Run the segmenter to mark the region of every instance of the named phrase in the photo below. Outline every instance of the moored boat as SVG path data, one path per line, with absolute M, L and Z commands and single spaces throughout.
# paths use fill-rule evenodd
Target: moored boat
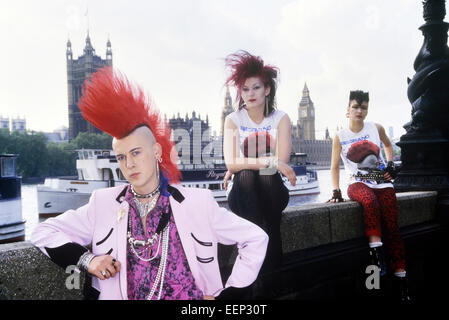
M 47 178 L 43 185 L 38 185 L 37 190 L 39 217 L 47 217 L 57 215 L 70 209 L 75 209 L 87 203 L 92 192 L 97 189 L 128 184 L 123 176 L 112 150 L 104 150 L 84 149 L 78 151 L 78 159 L 76 165 L 78 174 L 78 178 L 72 177 Z M 217 202 L 227 202 L 227 194 L 223 184 L 223 179 L 227 170 L 223 161 L 210 164 L 178 164 L 182 175 L 181 186 L 210 189 Z M 284 183 L 289 190 L 290 196 L 319 193 L 318 182 L 316 172 L 306 169 L 306 154 L 291 154 L 291 164 L 297 176 L 297 183 L 293 187 L 284 176 Z
M 5 154 L 0 154 L 0 243 L 6 243 L 19 241 L 23 241 L 25 237 L 25 222 L 22 218 L 21 187 L 21 177 L 17 175 L 16 164 L 17 155 Z

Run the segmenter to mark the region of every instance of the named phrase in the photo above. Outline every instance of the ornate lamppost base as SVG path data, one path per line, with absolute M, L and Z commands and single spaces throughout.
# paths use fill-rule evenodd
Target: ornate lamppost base
M 401 170 L 394 182 L 395 189 L 398 191 L 407 191 L 430 190 L 440 191 L 449 190 L 449 140 L 438 135 L 422 136 L 417 137 L 404 135 L 398 144 L 401 148 L 401 158 L 407 160 L 403 162 Z

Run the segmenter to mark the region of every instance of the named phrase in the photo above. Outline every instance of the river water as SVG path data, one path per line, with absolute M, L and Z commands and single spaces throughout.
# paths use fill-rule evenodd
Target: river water
M 30 236 L 32 231 L 37 224 L 46 218 L 39 219 L 37 209 L 37 190 L 36 188 L 37 184 L 22 184 L 22 215 L 24 220 L 26 220 L 25 240 L 30 240 Z M 332 191 L 330 172 L 330 170 L 317 170 L 320 189 L 320 193 L 312 195 L 303 195 L 290 197 L 289 206 L 311 203 L 318 203 L 327 201 L 331 197 Z M 343 197 L 347 198 L 346 190 L 342 190 L 343 194 Z

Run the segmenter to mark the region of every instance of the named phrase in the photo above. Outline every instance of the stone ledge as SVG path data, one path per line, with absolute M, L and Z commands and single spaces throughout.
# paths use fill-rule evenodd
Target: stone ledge
M 62 299 L 72 300 L 83 299 L 82 290 L 69 290 L 65 287 L 65 282 L 69 274 L 48 259 L 40 250 L 35 247 L 28 241 L 0 245 L 0 299 L 21 299 L 19 300 Z M 84 277 L 80 277 L 80 288 L 82 289 Z
M 289 207 L 284 211 L 281 224 L 281 231 L 283 239 L 283 249 L 285 253 L 304 249 L 321 245 L 343 241 L 364 236 L 362 214 L 362 208 L 359 203 L 352 201 L 348 201 L 343 203 L 321 203 Z M 398 206 L 399 214 L 398 218 L 399 226 L 403 227 L 423 222 L 434 220 L 436 217 L 435 212 L 437 197 L 437 192 L 433 191 L 426 191 L 424 192 L 411 192 L 397 193 Z
M 82 299 L 82 290 L 68 290 L 65 286 L 65 282 L 69 274 L 53 263 L 41 252 L 27 241 L 0 245 L 0 299 Z M 361 206 L 357 202 L 349 201 L 348 202 L 332 204 L 328 203 L 304 205 L 287 208 L 283 214 L 281 226 L 284 253 L 289 253 L 305 249 L 339 242 L 352 239 L 364 237 Z M 399 210 L 399 225 L 402 227 L 435 220 L 435 212 L 437 192 L 407 192 L 397 194 Z M 229 265 L 236 250 L 227 250 L 219 262 Z M 81 289 L 83 284 L 81 280 Z

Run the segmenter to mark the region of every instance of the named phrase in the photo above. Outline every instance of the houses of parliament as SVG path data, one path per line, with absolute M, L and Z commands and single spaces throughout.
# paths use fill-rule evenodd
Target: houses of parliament
M 98 69 L 105 66 L 112 66 L 112 51 L 110 39 L 106 44 L 106 58 L 102 59 L 95 52 L 88 32 L 83 53 L 78 59 L 74 59 L 70 40 L 68 40 L 66 49 L 68 96 L 68 105 L 69 125 L 68 136 L 69 140 L 75 139 L 79 132 L 102 133 L 84 119 L 78 107 L 78 102 L 81 96 L 83 83 Z M 315 136 L 315 109 L 306 83 L 302 92 L 302 96 L 297 108 L 298 114 L 296 124 L 292 123 L 292 153 L 306 153 L 308 163 L 319 166 L 330 166 L 332 143 L 327 128 L 324 140 L 317 140 Z M 216 137 L 211 136 L 208 116 L 203 120 L 193 111 L 191 116 L 180 117 L 179 113 L 171 118 L 169 122 L 173 130 L 182 128 L 190 133 L 192 142 L 191 151 L 192 156 L 199 153 L 199 159 L 189 157 L 196 163 L 201 160 L 201 152 L 195 152 L 195 148 L 202 150 L 209 141 L 215 141 L 214 154 L 222 157 L 222 150 L 219 150 L 222 145 L 222 139 L 224 127 L 224 121 L 227 115 L 234 111 L 232 99 L 228 88 L 224 98 L 224 105 L 222 109 L 220 135 Z M 201 135 L 201 143 L 193 146 L 193 141 L 199 140 L 192 135 L 195 133 Z M 207 141 L 203 138 L 207 136 Z

